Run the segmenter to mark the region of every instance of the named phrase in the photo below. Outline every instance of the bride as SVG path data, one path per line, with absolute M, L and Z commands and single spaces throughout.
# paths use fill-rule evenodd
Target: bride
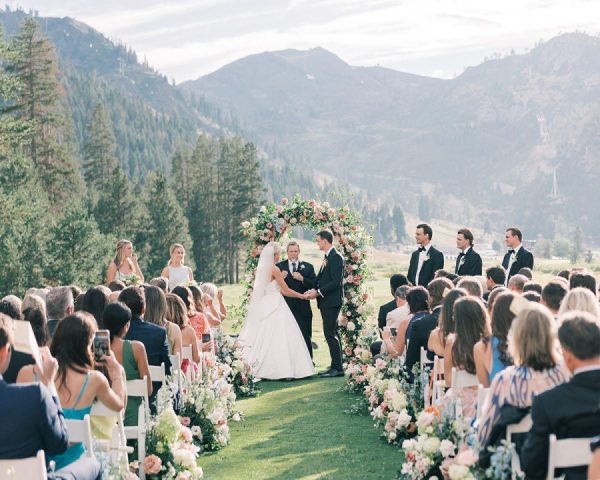
M 290 289 L 286 284 L 282 272 L 274 265 L 279 259 L 281 248 L 278 244 L 271 242 L 265 246 L 260 256 L 256 272 L 255 281 L 246 319 L 239 338 L 244 345 L 244 356 L 252 366 L 255 376 L 266 379 L 304 378 L 314 374 L 314 367 L 299 326 L 282 295 L 298 298 L 306 297 Z

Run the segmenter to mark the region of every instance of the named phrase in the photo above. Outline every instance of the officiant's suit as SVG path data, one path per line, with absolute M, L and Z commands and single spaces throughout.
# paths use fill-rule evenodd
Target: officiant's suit
M 290 289 L 302 294 L 311 289 L 315 288 L 316 277 L 313 265 L 307 262 L 296 260 L 296 271 L 302 275 L 304 281 L 299 281 L 294 278 L 290 269 L 290 261 L 286 260 L 277 263 L 277 267 L 283 272 L 287 272 L 285 282 Z M 299 299 L 285 296 L 284 298 L 296 320 L 302 333 L 311 357 L 313 356 L 312 345 L 312 310 L 310 304 L 310 300 Z M 292 264 L 292 271 L 294 267 Z
M 325 256 L 323 263 L 317 276 L 315 288 L 318 291 L 317 300 L 318 307 L 322 315 L 324 335 L 328 346 L 331 358 L 331 369 L 342 373 L 342 355 L 337 322 L 339 314 L 343 301 L 343 283 L 344 261 L 342 256 L 333 247 Z

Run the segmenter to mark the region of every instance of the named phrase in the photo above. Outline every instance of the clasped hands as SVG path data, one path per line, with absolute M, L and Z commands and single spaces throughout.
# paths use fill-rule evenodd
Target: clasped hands
M 317 298 L 319 294 L 318 293 L 315 289 L 310 289 L 303 294 L 304 298 L 308 300 L 312 300 Z

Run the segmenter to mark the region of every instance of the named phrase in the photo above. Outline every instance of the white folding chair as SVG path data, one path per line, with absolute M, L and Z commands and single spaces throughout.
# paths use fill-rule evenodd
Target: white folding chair
M 90 458 L 95 458 L 92 441 L 91 427 L 90 420 L 90 415 L 86 414 L 82 420 L 65 419 L 69 439 L 69 443 L 83 443 L 86 451 L 86 455 Z
M 175 381 L 173 385 L 172 383 L 172 388 L 181 395 L 182 387 L 182 377 L 183 373 L 181 367 L 181 363 L 180 354 L 178 353 L 173 355 L 169 355 L 171 363 L 171 374 L 175 377 Z
M 532 426 L 532 419 L 530 414 L 527 414 L 519 423 L 508 425 L 506 429 L 506 439 L 510 444 L 512 441 L 512 435 L 522 433 L 528 433 Z M 520 464 L 520 460 L 516 450 L 513 449 L 511 458 L 512 472 L 512 476 L 513 480 L 519 477 L 520 478 L 524 477 L 524 473 L 522 472 Z
M 43 450 L 39 450 L 35 456 L 21 459 L 8 459 L 0 460 L 0 480 L 15 480 L 26 479 L 47 480 L 47 475 L 45 459 L 45 455 Z
M 558 440 L 555 434 L 550 434 L 549 439 L 548 471 L 547 476 L 547 480 L 555 480 L 555 469 L 562 468 L 569 468 L 581 466 L 586 466 L 590 464 L 592 460 L 592 453 L 590 449 L 591 438 L 570 438 Z
M 127 382 L 127 393 L 128 397 L 142 397 L 143 401 L 138 410 L 138 426 L 124 426 L 124 432 L 127 440 L 137 440 L 138 444 L 139 476 L 141 480 L 145 480 L 145 474 L 143 468 L 143 461 L 145 457 L 146 417 L 150 415 L 149 406 L 147 380 L 146 375 L 141 380 L 131 380 Z
M 434 358 L 433 371 L 433 389 L 431 397 L 431 404 L 435 406 L 439 405 L 443 400 L 445 384 L 444 375 L 444 357 L 441 358 L 436 355 Z
M 425 366 L 433 363 L 433 361 L 428 359 L 427 354 L 427 350 L 422 347 L 420 347 L 420 365 L 422 372 Z
M 491 389 L 483 387 L 483 385 L 479 384 L 478 386 L 477 407 L 477 411 L 476 415 L 477 419 L 480 419 L 482 415 L 483 411 L 483 406 L 486 400 L 490 390 Z
M 110 453 L 111 460 L 116 463 L 122 462 L 125 466 L 129 464 L 128 457 L 128 453 L 133 453 L 133 448 L 127 446 L 125 432 L 124 428 L 123 413 L 122 411 L 115 411 L 107 407 L 105 404 L 98 400 L 93 405 L 90 414 L 93 417 L 103 417 L 116 418 L 116 424 L 113 428 L 111 435 L 111 442 L 107 449 Z M 97 448 L 103 445 L 98 440 L 96 443 Z
M 452 369 L 452 379 L 451 385 L 452 391 L 456 401 L 455 414 L 457 417 L 462 415 L 462 401 L 460 395 L 457 394 L 457 391 L 465 388 L 478 386 L 479 383 L 476 375 L 467 372 L 463 370 L 457 370 L 454 366 Z
M 161 382 L 163 386 L 166 384 L 166 373 L 165 364 L 162 362 L 160 366 L 154 366 L 150 365 L 149 368 L 150 377 L 152 382 Z
M 428 406 L 430 395 L 429 384 L 428 379 L 428 375 L 426 374 L 425 367 L 431 365 L 433 362 L 427 358 L 427 352 L 422 346 L 420 349 L 420 363 L 421 377 L 423 384 L 423 393 L 424 403 Z

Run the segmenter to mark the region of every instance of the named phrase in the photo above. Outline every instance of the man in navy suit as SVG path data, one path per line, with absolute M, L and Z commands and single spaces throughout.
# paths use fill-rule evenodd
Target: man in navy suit
M 600 434 L 600 328 L 596 317 L 588 313 L 575 311 L 567 313 L 563 318 L 558 333 L 565 365 L 574 374 L 570 381 L 539 394 L 533 401 L 531 414 L 533 424 L 520 455 L 522 468 L 528 479 L 545 479 L 547 472 L 549 441 L 549 434 L 555 434 L 558 439 L 595 437 Z M 554 475 L 566 474 L 567 479 L 587 479 L 586 467 L 564 469 Z
M 35 456 L 39 450 L 43 450 L 46 456 L 64 453 L 68 446 L 68 431 L 55 387 L 54 380 L 58 367 L 57 361 L 48 355 L 43 357 L 43 373 L 36 368 L 40 382 L 27 384 L 7 384 L 2 377 L 9 364 L 13 345 L 13 334 L 12 319 L 0 313 L 0 459 L 21 459 Z M 58 471 L 48 475 L 52 479 L 97 479 L 100 475 L 100 463 L 85 456 Z
M 427 286 L 434 277 L 436 271 L 444 268 L 444 257 L 442 253 L 431 245 L 431 241 L 433 233 L 431 227 L 426 224 L 418 224 L 416 230 L 415 239 L 420 248 L 412 253 L 407 277 L 410 283 L 415 286 Z
M 171 361 L 170 362 L 166 329 L 157 325 L 144 321 L 142 317 L 145 310 L 145 298 L 142 290 L 138 287 L 133 286 L 123 289 L 119 295 L 119 300 L 128 306 L 131 311 L 132 317 L 129 329 L 126 335 L 126 340 L 136 340 L 142 342 L 145 347 L 149 365 L 159 366 L 164 362 L 165 366 L 166 374 L 170 374 Z M 153 382 L 153 392 L 150 398 L 151 410 L 154 406 L 153 401 L 162 383 L 158 382 Z
M 505 255 L 502 264 L 507 273 L 505 284 L 507 285 L 510 278 L 518 273 L 520 269 L 525 267 L 533 269 L 534 263 L 534 259 L 533 254 L 525 249 L 522 245 L 522 233 L 518 228 L 510 227 L 505 231 L 505 240 L 506 244 L 509 249 Z
M 341 344 L 339 336 L 337 319 L 343 302 L 343 283 L 344 259 L 333 246 L 333 236 L 330 231 L 324 230 L 317 233 L 316 240 L 320 250 L 325 252 L 324 260 L 316 279 L 316 290 L 309 290 L 307 298 L 316 299 L 323 321 L 323 329 L 326 341 L 328 345 L 331 359 L 330 368 L 320 373 L 321 377 L 332 377 L 343 376 Z
M 460 252 L 457 258 L 455 268 L 455 274 L 461 276 L 478 276 L 482 274 L 482 260 L 479 254 L 473 250 L 474 237 L 471 231 L 466 228 L 461 228 L 457 233 L 456 244 Z

